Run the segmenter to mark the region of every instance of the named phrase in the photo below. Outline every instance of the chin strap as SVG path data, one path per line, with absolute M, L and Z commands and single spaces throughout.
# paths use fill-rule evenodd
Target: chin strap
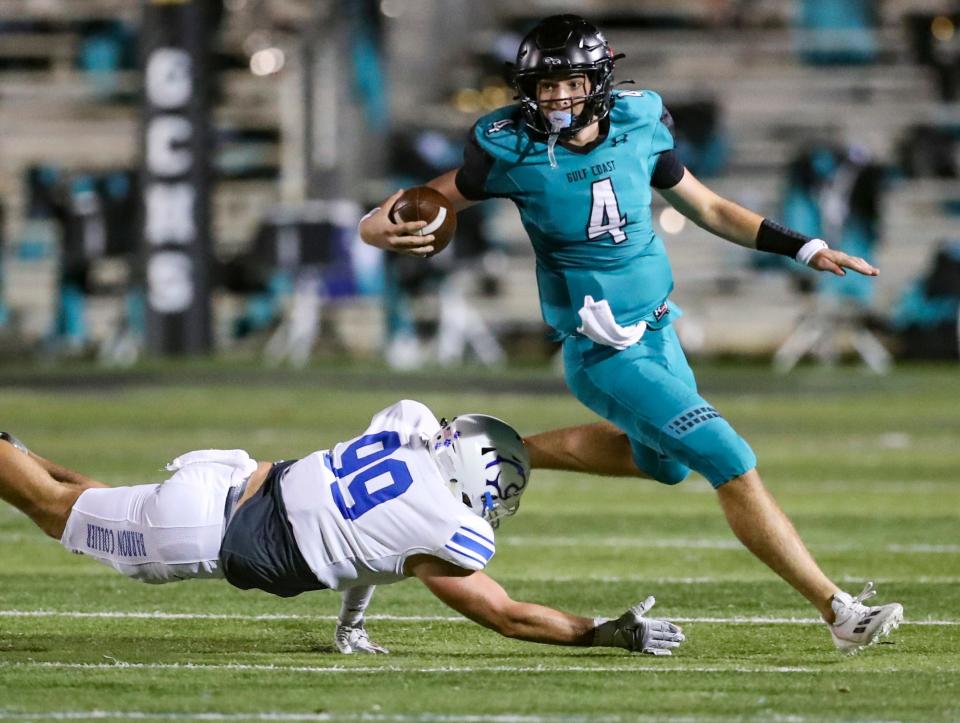
M 488 490 L 482 495 L 483 507 L 481 517 L 489 522 L 492 528 L 496 529 L 499 525 L 499 521 L 497 517 L 494 513 L 496 506 L 492 495 Z

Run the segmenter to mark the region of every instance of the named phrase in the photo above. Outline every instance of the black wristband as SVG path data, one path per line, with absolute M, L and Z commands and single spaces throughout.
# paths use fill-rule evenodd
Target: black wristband
M 780 254 L 794 259 L 798 252 L 811 238 L 783 226 L 764 217 L 757 234 L 756 241 L 756 250 Z

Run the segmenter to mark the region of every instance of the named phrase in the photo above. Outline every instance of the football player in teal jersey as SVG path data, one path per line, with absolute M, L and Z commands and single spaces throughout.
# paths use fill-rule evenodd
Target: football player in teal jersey
M 674 281 L 664 246 L 654 231 L 650 206 L 653 187 L 676 209 L 701 227 L 738 245 L 788 256 L 816 270 L 843 275 L 849 270 L 874 277 L 879 271 L 865 261 L 830 248 L 824 240 L 808 238 L 717 195 L 686 170 L 674 151 L 673 122 L 660 96 L 651 91 L 614 90 L 613 73 L 616 57 L 598 28 L 576 15 L 547 17 L 522 40 L 513 74 L 519 102 L 480 118 L 470 133 L 462 166 L 434 179 L 428 184 L 446 195 L 458 210 L 493 196 L 513 200 L 534 248 L 542 316 L 561 342 L 566 382 L 578 400 L 609 422 L 552 431 L 526 439 L 534 467 L 645 477 L 673 485 L 695 470 L 712 483 L 730 526 L 744 545 L 808 599 L 819 610 L 839 648 L 850 652 L 870 644 L 899 624 L 903 608 L 895 603 L 879 607 L 861 605 L 870 589 L 855 598 L 840 590 L 819 568 L 789 521 L 762 484 L 750 446 L 700 393 L 671 323 L 678 313 L 668 300 Z M 419 256 L 431 254 L 433 237 L 417 235 L 425 222 L 393 224 L 387 213 L 399 196 L 399 191 L 360 221 L 363 241 L 385 250 Z

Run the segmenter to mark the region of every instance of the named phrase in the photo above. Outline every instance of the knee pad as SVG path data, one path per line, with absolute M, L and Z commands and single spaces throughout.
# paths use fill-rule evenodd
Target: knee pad
M 749 445 L 732 427 L 726 420 L 714 413 L 700 426 L 683 435 L 672 436 L 665 445 L 670 454 L 704 476 L 710 483 L 715 488 L 756 466 L 756 457 Z
M 691 468 L 635 440 L 630 439 L 635 464 L 655 480 L 663 484 L 674 485 L 683 481 L 689 475 Z
M 671 460 L 666 460 L 660 467 L 654 477 L 658 482 L 668 485 L 675 485 L 685 480 L 691 472 L 690 468 L 678 462 Z

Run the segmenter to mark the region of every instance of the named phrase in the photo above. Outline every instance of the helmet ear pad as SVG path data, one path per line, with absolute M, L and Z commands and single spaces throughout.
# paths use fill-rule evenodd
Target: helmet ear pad
M 523 441 L 514 429 L 501 420 L 487 415 L 472 414 L 458 416 L 443 426 L 428 443 L 428 448 L 452 494 L 474 512 L 496 527 L 500 519 L 515 513 L 519 505 L 519 499 L 528 484 L 530 469 L 529 456 Z

